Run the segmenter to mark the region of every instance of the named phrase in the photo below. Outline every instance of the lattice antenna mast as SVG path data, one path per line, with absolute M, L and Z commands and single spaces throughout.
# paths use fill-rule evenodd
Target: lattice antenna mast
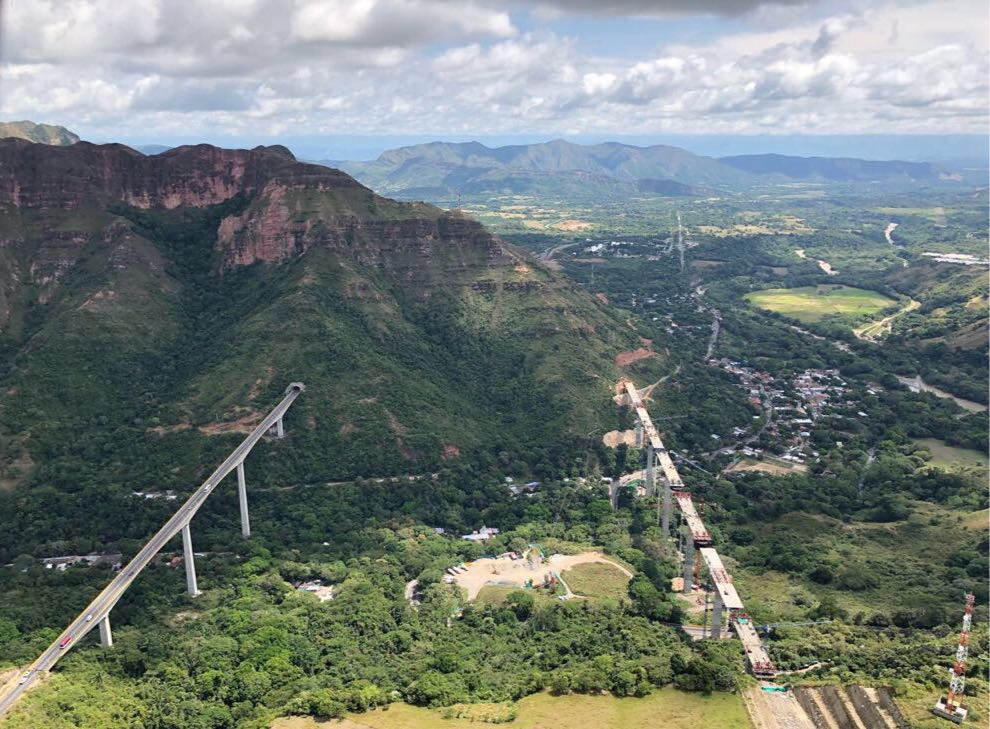
M 964 695 L 965 683 L 965 674 L 972 619 L 972 614 L 975 600 L 974 593 L 967 593 L 966 598 L 966 605 L 963 618 L 963 626 L 952 669 L 949 687 L 949 691 L 946 701 L 946 708 L 951 712 L 957 708 L 957 698 L 961 699 Z

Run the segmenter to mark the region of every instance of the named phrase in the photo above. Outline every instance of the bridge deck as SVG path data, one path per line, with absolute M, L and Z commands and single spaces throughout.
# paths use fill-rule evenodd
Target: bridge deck
M 0 718 L 41 674 L 51 669 L 63 655 L 76 646 L 85 635 L 107 617 L 122 595 L 158 552 L 190 522 L 202 504 L 222 479 L 241 464 L 256 444 L 272 427 L 277 425 L 298 396 L 305 388 L 302 383 L 292 383 L 287 389 L 284 397 L 213 473 L 205 482 L 195 489 L 186 501 L 148 541 L 129 562 L 35 661 L 22 676 L 13 676 L 0 690 Z
M 742 610 L 744 606 L 731 580 L 730 576 L 726 571 L 716 550 L 709 547 L 700 549 L 701 555 L 708 568 L 724 606 L 730 610 Z
M 683 491 L 675 491 L 673 494 L 690 529 L 696 546 L 708 546 L 712 544 L 712 539 L 703 522 L 697 512 L 695 508 L 690 494 Z
M 655 451 L 663 454 L 665 450 L 657 430 L 650 417 L 634 384 L 630 381 L 626 381 L 625 386 L 630 402 L 636 412 L 639 419 L 643 426 L 647 438 Z
M 657 457 L 660 470 L 670 486 L 676 489 L 673 494 L 689 527 L 718 592 L 720 600 L 730 613 L 730 623 L 743 644 L 751 672 L 759 678 L 771 678 L 775 676 L 776 670 L 757 631 L 743 611 L 744 606 L 716 550 L 710 547 L 712 539 L 695 507 L 690 493 L 683 490 L 684 485 L 643 403 L 638 390 L 631 381 L 626 380 L 623 384 L 629 400 Z
M 753 673 L 759 677 L 767 676 L 771 677 L 776 674 L 776 669 L 768 654 L 758 633 L 748 616 L 736 615 L 731 619 L 731 624 L 743 645 L 746 654 L 746 658 Z

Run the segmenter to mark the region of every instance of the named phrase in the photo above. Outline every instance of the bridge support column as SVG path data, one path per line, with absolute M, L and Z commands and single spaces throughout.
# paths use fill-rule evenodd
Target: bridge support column
M 683 575 L 683 594 L 691 594 L 693 590 L 693 585 L 695 554 L 693 535 L 689 527 L 685 527 L 682 531 L 684 535 L 684 559 L 682 577 Z
M 645 487 L 647 497 L 655 496 L 655 453 L 652 443 L 647 443 L 647 450 L 646 472 Z
M 189 595 L 194 597 L 200 594 L 197 585 L 197 581 L 194 560 L 194 555 L 191 538 L 190 527 L 188 523 L 182 529 L 184 560 L 186 573 L 187 591 Z
M 101 619 L 98 625 L 99 631 L 100 643 L 103 648 L 109 648 L 113 646 L 113 641 L 111 629 L 109 621 L 109 613 Z
M 283 419 L 279 418 L 275 423 L 276 437 L 279 438 L 284 438 L 284 432 Z
M 672 508 L 672 490 L 669 482 L 665 477 L 664 481 L 663 492 L 662 531 L 665 538 L 670 536 L 670 524 Z
M 618 497 L 620 485 L 620 481 L 616 477 L 609 485 L 609 497 L 613 511 L 616 511 L 618 507 Z
M 722 612 L 723 604 L 716 585 L 714 593 L 714 599 L 712 617 L 712 639 L 716 640 L 720 639 L 722 624 Z
M 242 537 L 246 538 L 250 538 L 250 525 L 247 498 L 246 489 L 246 482 L 243 461 L 237 467 L 238 496 L 239 500 Z
M 643 438 L 643 427 L 641 422 L 637 419 L 635 426 L 635 448 L 642 448 Z

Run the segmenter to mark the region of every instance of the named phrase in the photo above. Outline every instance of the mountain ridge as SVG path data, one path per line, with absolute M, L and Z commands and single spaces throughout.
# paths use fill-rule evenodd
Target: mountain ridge
M 823 179 L 833 181 L 847 181 L 879 177 L 901 177 L 918 180 L 939 178 L 942 173 L 937 165 L 927 162 L 909 162 L 897 160 L 869 160 L 846 157 L 795 156 L 778 154 L 756 154 L 720 157 L 719 161 L 740 170 L 755 174 L 778 175 L 791 179 Z
M 615 355 L 641 345 L 635 332 L 597 299 L 459 213 L 381 198 L 340 171 L 296 161 L 284 149 L 224 150 L 199 144 L 148 157 L 121 145 L 49 147 L 8 139 L 0 143 L 0 346 L 5 355 L 0 373 L 0 437 L 9 444 L 0 467 L 24 456 L 44 466 L 21 475 L 21 482 L 72 490 L 61 474 L 73 473 L 120 489 L 182 487 L 215 439 L 251 426 L 266 403 L 290 381 L 306 381 L 307 395 L 290 430 L 305 455 L 293 462 L 299 479 L 333 479 L 423 471 L 462 459 L 497 458 L 499 453 L 557 452 L 563 465 L 588 431 L 616 428 L 611 386 L 623 373 Z M 154 464 L 167 453 L 178 462 L 177 471 L 162 472 Z M 636 364 L 653 373 L 661 356 Z M 51 193 L 56 180 L 66 192 Z
M 781 155 L 751 155 L 717 158 L 698 155 L 681 148 L 668 145 L 636 146 L 615 142 L 581 146 L 558 139 L 543 143 L 489 147 L 479 142 L 448 143 L 434 142 L 391 149 L 369 162 L 329 161 L 378 191 L 409 197 L 421 191 L 439 197 L 452 194 L 525 193 L 543 189 L 552 192 L 551 178 L 564 188 L 583 183 L 589 190 L 622 194 L 645 192 L 665 195 L 704 194 L 713 189 L 742 187 L 789 179 L 812 179 L 825 182 L 852 181 L 887 178 L 923 181 L 940 179 L 941 170 L 934 164 L 818 157 L 804 158 Z
M 80 137 L 63 126 L 41 124 L 26 120 L 10 122 L 0 122 L 0 139 L 7 138 L 18 138 L 33 142 L 59 146 L 71 145 L 80 141 Z

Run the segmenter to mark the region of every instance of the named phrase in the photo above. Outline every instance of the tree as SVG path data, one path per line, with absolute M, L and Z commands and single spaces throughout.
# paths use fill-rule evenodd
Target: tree
M 531 593 L 520 590 L 516 590 L 508 594 L 505 601 L 507 606 L 511 608 L 519 620 L 527 620 L 532 613 L 535 605 L 535 598 Z
M 460 678 L 454 675 L 440 673 L 436 671 L 429 671 L 420 678 L 410 684 L 405 691 L 406 698 L 409 702 L 417 705 L 433 707 L 446 706 L 462 701 L 465 697 L 465 693 L 463 683 Z

